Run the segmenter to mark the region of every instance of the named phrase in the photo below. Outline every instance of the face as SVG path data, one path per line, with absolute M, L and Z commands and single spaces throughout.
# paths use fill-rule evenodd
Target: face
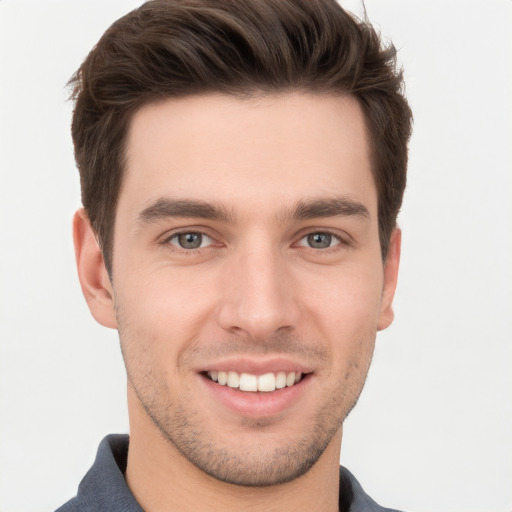
M 119 198 L 114 237 L 112 304 L 91 308 L 101 322 L 118 328 L 133 402 L 129 415 L 150 417 L 149 424 L 189 462 L 217 479 L 241 485 L 267 485 L 288 481 L 308 471 L 340 435 L 343 420 L 355 404 L 363 386 L 372 355 L 376 332 L 389 324 L 398 261 L 397 234 L 393 237 L 387 265 L 382 264 L 378 233 L 376 188 L 372 176 L 363 116 L 354 98 L 293 94 L 246 99 L 215 95 L 165 101 L 144 107 L 134 117 L 128 138 L 126 175 Z

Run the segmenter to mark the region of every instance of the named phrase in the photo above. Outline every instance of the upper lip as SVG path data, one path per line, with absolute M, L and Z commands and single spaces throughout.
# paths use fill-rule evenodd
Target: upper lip
M 273 357 L 262 357 L 260 358 L 241 356 L 219 359 L 214 362 L 210 362 L 199 368 L 197 372 L 220 371 L 233 371 L 239 373 L 248 373 L 256 375 L 261 375 L 267 373 L 288 372 L 299 372 L 304 374 L 312 372 L 312 368 L 304 363 L 294 361 L 290 358 L 281 356 Z

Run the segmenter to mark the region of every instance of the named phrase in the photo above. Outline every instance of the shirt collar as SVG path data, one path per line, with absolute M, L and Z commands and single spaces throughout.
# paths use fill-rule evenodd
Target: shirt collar
M 124 475 L 126 469 L 129 441 L 129 435 L 112 434 L 104 438 L 99 446 L 95 462 L 80 484 L 77 496 L 68 503 L 79 507 L 71 510 L 113 512 L 144 512 L 127 486 Z M 339 512 L 398 512 L 391 509 L 382 508 L 366 494 L 357 480 L 346 468 L 340 466 Z M 65 506 L 56 512 L 66 512 Z

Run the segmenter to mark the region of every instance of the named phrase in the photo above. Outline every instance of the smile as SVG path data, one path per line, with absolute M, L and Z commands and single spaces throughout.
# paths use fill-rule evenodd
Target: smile
M 240 373 L 233 371 L 208 371 L 206 374 L 210 380 L 221 385 L 247 392 L 270 392 L 287 387 L 291 387 L 300 382 L 304 374 L 300 372 L 285 372 L 283 371 L 274 373 L 270 372 L 261 375 L 257 375 L 249 373 Z

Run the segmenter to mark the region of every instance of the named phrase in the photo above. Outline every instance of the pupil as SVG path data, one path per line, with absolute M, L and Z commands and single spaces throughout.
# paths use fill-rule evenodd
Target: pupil
M 332 237 L 329 233 L 316 233 L 308 235 L 308 241 L 309 245 L 313 248 L 326 248 L 331 245 Z
M 199 248 L 202 242 L 202 238 L 201 234 L 195 233 L 188 233 L 179 235 L 179 243 L 182 248 L 191 249 Z

